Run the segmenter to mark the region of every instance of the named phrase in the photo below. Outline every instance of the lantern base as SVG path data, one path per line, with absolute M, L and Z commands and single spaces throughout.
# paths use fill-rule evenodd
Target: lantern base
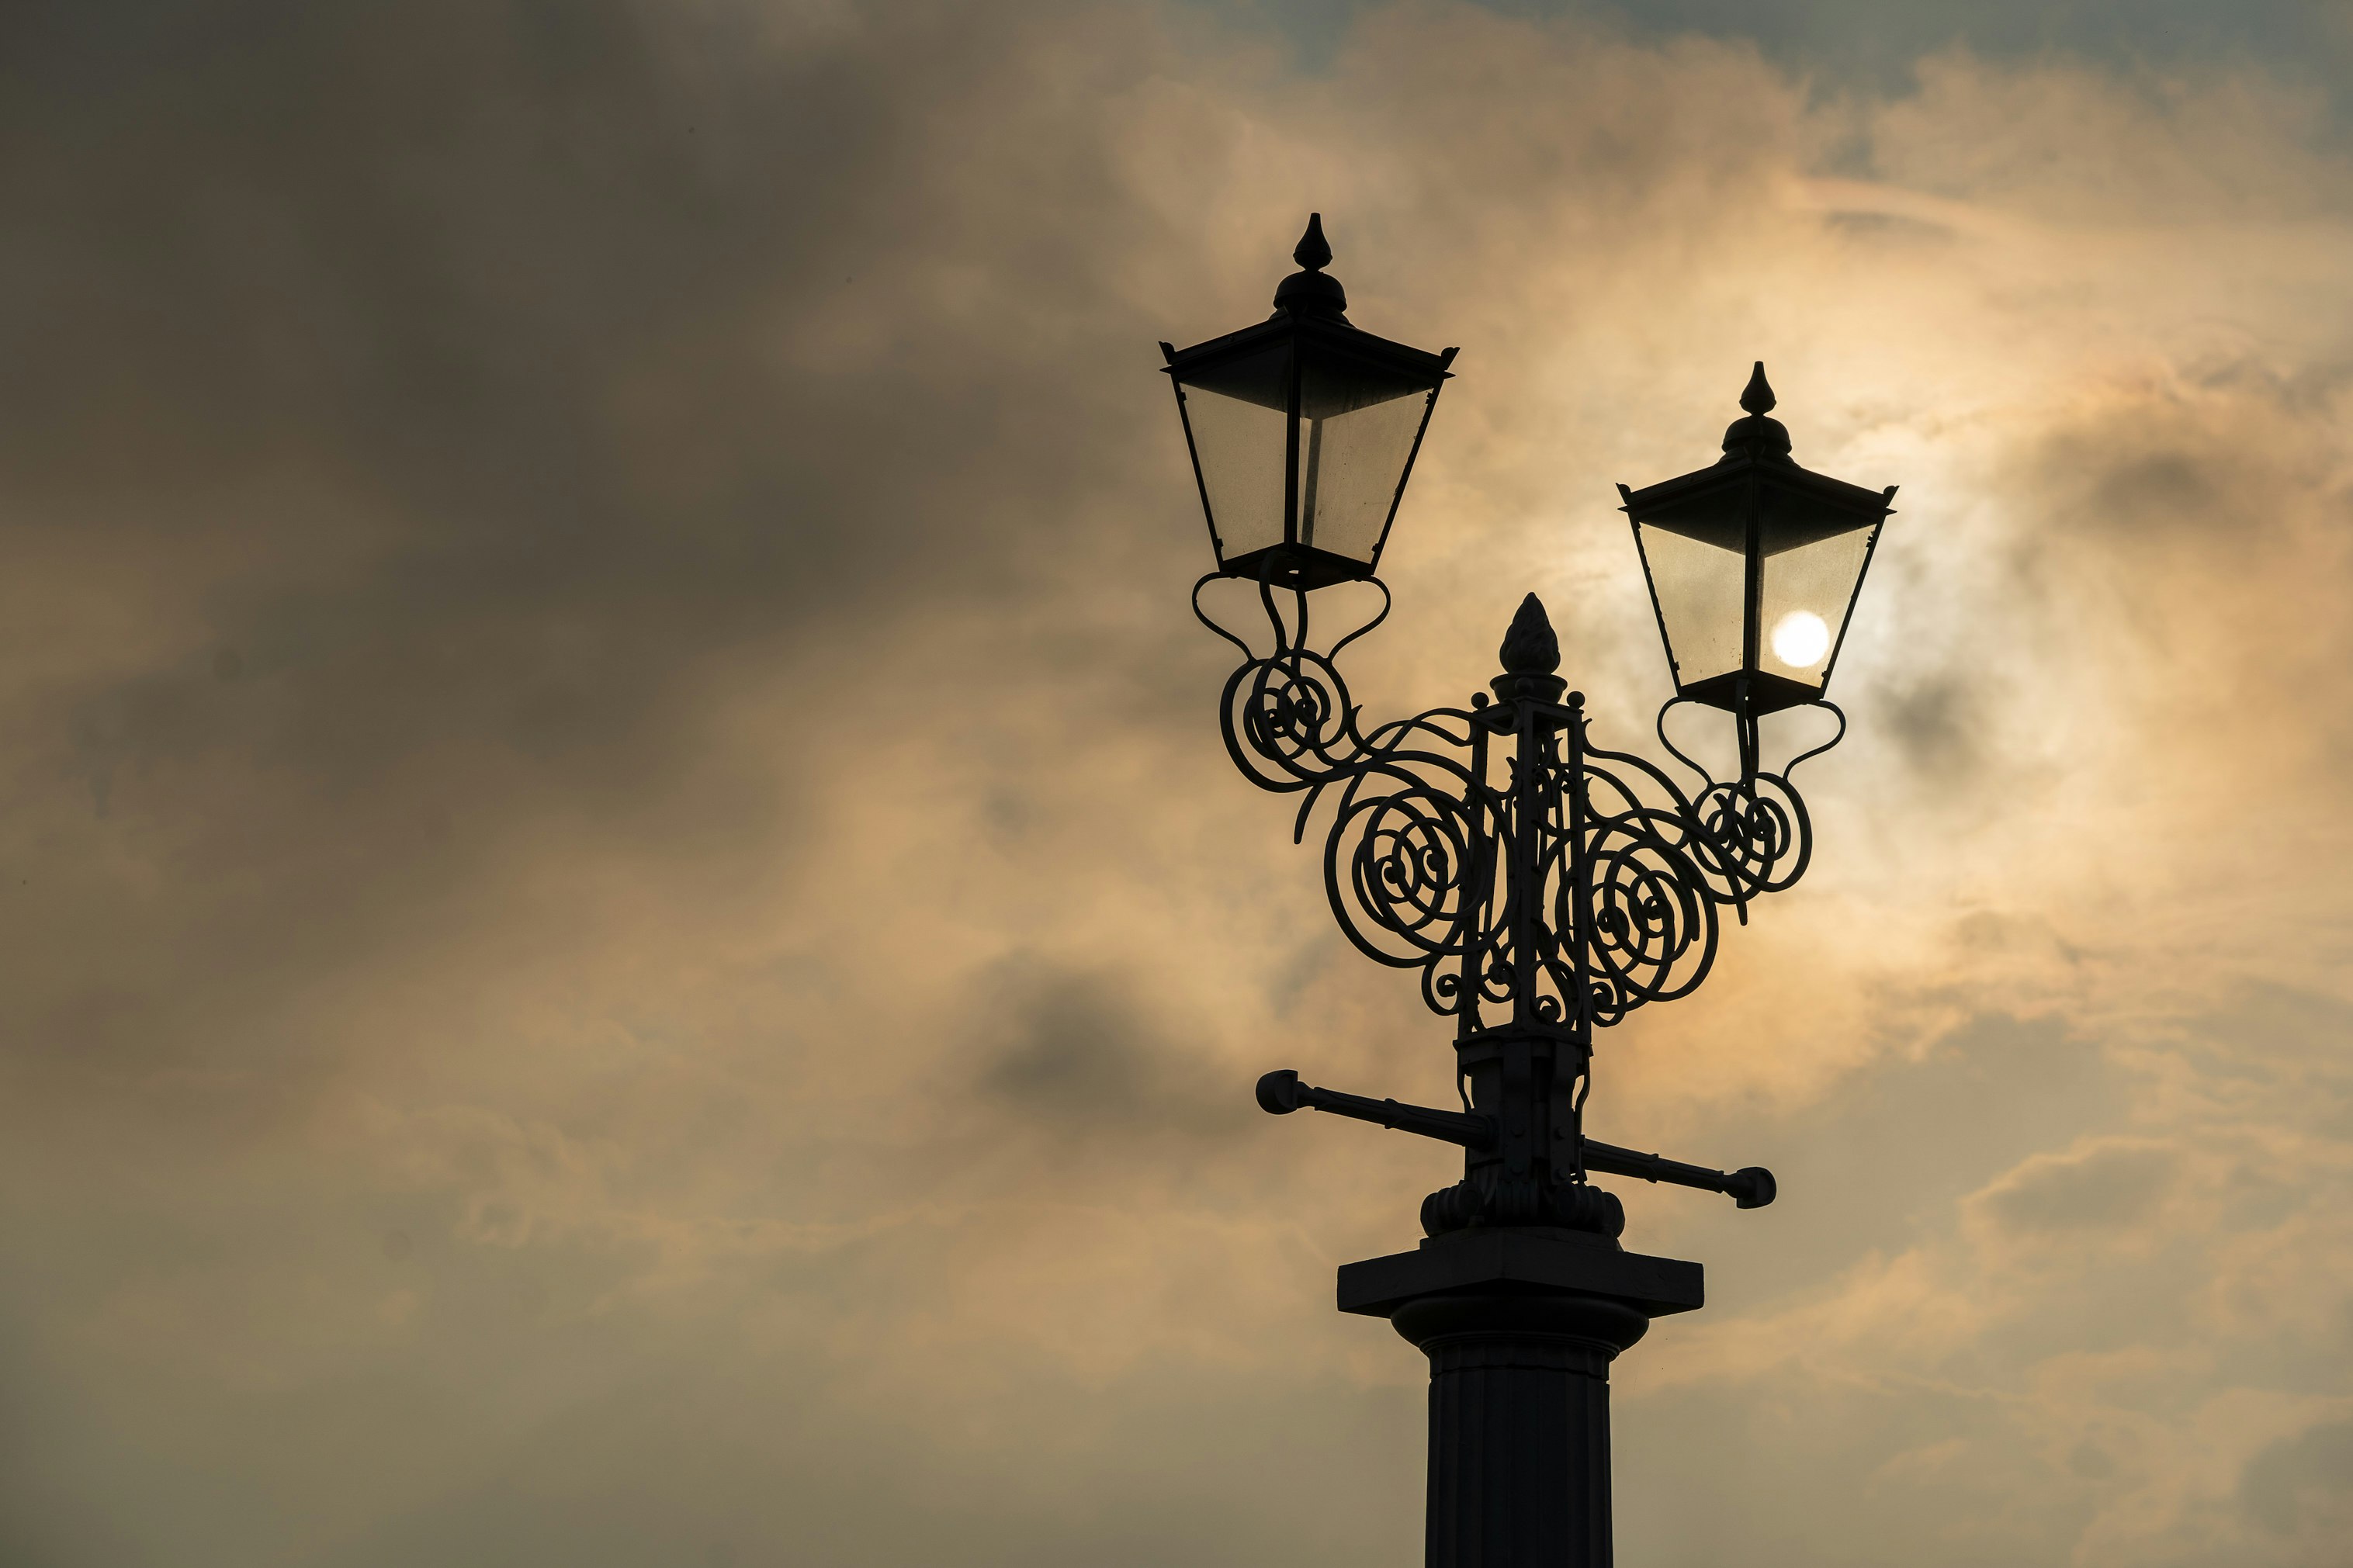
M 1764 671 L 1732 671 L 1678 687 L 1678 697 L 1737 714 L 1744 710 L 1743 684 L 1746 689 L 1744 708 L 1750 716 L 1759 716 L 1817 701 L 1822 697 L 1822 689 Z
M 1344 582 L 1359 581 L 1373 576 L 1373 564 L 1303 544 L 1278 544 L 1220 562 L 1220 572 L 1226 576 L 1256 582 L 1263 580 L 1278 588 L 1309 590 Z

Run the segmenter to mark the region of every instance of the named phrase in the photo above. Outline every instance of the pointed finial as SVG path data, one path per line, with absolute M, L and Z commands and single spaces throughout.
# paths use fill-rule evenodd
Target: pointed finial
M 1533 591 L 1525 597 L 1511 624 L 1498 654 L 1504 670 L 1514 675 L 1551 675 L 1558 667 L 1561 658 L 1558 642 L 1543 604 Z
M 1757 361 L 1739 402 L 1746 416 L 1731 423 L 1724 438 L 1725 461 L 1757 459 L 1789 462 L 1790 440 L 1786 426 L 1767 416 L 1777 402 L 1761 361 Z
M 1308 225 L 1293 255 L 1301 270 L 1289 276 L 1278 287 L 1273 302 L 1278 311 L 1287 311 L 1294 317 L 1312 316 L 1345 326 L 1346 295 L 1338 279 L 1321 270 L 1332 260 L 1332 252 L 1322 229 L 1320 213 L 1311 214 Z
M 1321 269 L 1332 261 L 1333 254 L 1322 229 L 1320 213 L 1312 213 L 1305 230 L 1293 253 L 1293 259 L 1300 268 L 1313 271 Z

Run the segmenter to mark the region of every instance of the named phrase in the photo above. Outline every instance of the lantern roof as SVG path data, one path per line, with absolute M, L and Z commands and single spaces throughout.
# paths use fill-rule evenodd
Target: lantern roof
M 1639 489 L 1619 487 L 1628 512 L 1647 521 L 1655 513 L 1663 523 L 1678 513 L 1696 522 L 1715 511 L 1715 504 L 1744 493 L 1752 482 L 1838 513 L 1854 514 L 1855 526 L 1886 513 L 1896 488 L 1874 491 L 1800 467 L 1790 456 L 1791 443 L 1785 425 L 1768 416 L 1777 401 L 1759 361 L 1740 400 L 1746 416 L 1733 422 L 1725 434 L 1722 456 L 1715 464 Z
M 1283 279 L 1275 290 L 1273 313 L 1263 321 L 1179 350 L 1162 342 L 1166 373 L 1178 376 L 1229 357 L 1244 355 L 1291 340 L 1378 361 L 1409 374 L 1427 376 L 1434 383 L 1450 377 L 1449 366 L 1458 351 L 1451 348 L 1435 354 L 1361 330 L 1346 320 L 1346 292 L 1338 279 L 1324 270 L 1334 258 L 1316 212 L 1292 255 L 1301 269 Z
M 1180 350 L 1164 343 L 1165 372 L 1179 377 L 1228 358 L 1240 357 L 1285 341 L 1308 343 L 1360 358 L 1369 358 L 1436 381 L 1451 378 L 1450 367 L 1457 350 L 1434 354 L 1364 331 L 1334 317 L 1296 316 L 1280 310 L 1264 321 Z

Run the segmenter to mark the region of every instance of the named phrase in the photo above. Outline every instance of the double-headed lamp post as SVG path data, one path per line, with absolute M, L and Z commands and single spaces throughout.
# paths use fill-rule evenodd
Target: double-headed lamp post
M 1728 1194 L 1744 1209 L 1774 1200 L 1771 1173 L 1754 1167 L 1727 1173 L 1590 1140 L 1583 1134 L 1596 1032 L 1706 977 L 1725 910 L 1789 887 L 1803 873 L 1811 828 L 1789 778 L 1797 763 L 1829 748 L 1846 722 L 1824 693 L 1894 489 L 1862 489 L 1798 467 L 1759 363 L 1715 464 L 1641 489 L 1621 488 L 1677 690 L 1658 715 L 1667 751 L 1697 776 L 1690 791 L 1651 763 L 1589 741 L 1582 698 L 1558 676 L 1559 647 L 1541 603 L 1527 595 L 1500 652 L 1502 670 L 1466 707 L 1365 726 L 1334 661 L 1387 616 L 1388 591 L 1374 574 L 1455 350 L 1431 355 L 1353 327 L 1313 217 L 1264 322 L 1178 351 L 1163 342 L 1218 566 L 1195 585 L 1203 623 L 1241 649 L 1219 707 L 1229 752 L 1252 783 L 1301 797 L 1295 837 L 1329 804 L 1324 877 L 1345 935 L 1369 958 L 1419 973 L 1424 1002 L 1455 1022 L 1457 1110 L 1317 1089 L 1279 1070 L 1258 1084 L 1269 1112 L 1309 1107 L 1462 1146 L 1463 1179 L 1423 1200 L 1417 1249 L 1342 1267 L 1339 1310 L 1386 1318 L 1431 1364 L 1427 1561 L 1431 1568 L 1606 1568 L 1611 1560 L 1606 1369 L 1651 1321 L 1703 1303 L 1702 1269 L 1622 1249 L 1623 1208 L 1597 1173 Z M 1684 703 L 1731 715 L 1738 765 L 1718 781 L 1666 738 L 1667 712 Z M 1830 742 L 1768 772 L 1758 762 L 1757 720 L 1797 706 L 1839 720 Z M 1263 651 L 1201 611 L 1201 590 L 1222 576 L 1252 583 L 1267 621 Z M 1382 608 L 1367 622 L 1310 640 L 1316 591 L 1345 582 L 1377 589 Z

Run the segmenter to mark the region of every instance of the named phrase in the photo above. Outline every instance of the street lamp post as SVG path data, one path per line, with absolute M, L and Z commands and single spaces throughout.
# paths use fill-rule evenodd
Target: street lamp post
M 1433 355 L 1354 328 L 1318 218 L 1312 218 L 1268 321 L 1180 352 L 1163 342 L 1219 566 L 1195 585 L 1196 615 L 1242 653 L 1219 704 L 1228 752 L 1252 784 L 1301 798 L 1294 837 L 1326 803 L 1325 890 L 1344 933 L 1375 962 L 1418 972 L 1426 1005 L 1455 1021 L 1457 1110 L 1315 1089 L 1284 1069 L 1259 1080 L 1258 1103 L 1276 1115 L 1308 1107 L 1461 1146 L 1463 1178 L 1424 1199 L 1419 1247 L 1340 1268 L 1339 1310 L 1384 1317 L 1430 1360 L 1427 1563 L 1433 1568 L 1606 1568 L 1611 1560 L 1607 1371 L 1657 1318 L 1703 1305 L 1701 1266 L 1624 1250 L 1622 1205 L 1589 1178 L 1609 1173 L 1725 1193 L 1744 1209 L 1773 1202 L 1774 1178 L 1759 1167 L 1724 1173 L 1594 1141 L 1582 1131 L 1597 1030 L 1695 989 L 1713 964 L 1723 908 L 1745 921 L 1750 901 L 1794 884 L 1810 855 L 1811 826 L 1788 774 L 1845 731 L 1825 689 L 1894 490 L 1862 490 L 1796 466 L 1759 363 L 1715 465 L 1622 495 L 1677 687 L 1656 724 L 1662 745 L 1700 781 L 1691 792 L 1643 758 L 1595 746 L 1543 606 L 1532 593 L 1519 605 L 1499 651 L 1502 671 L 1463 706 L 1365 727 L 1335 660 L 1388 614 L 1377 563 L 1455 350 Z M 1719 781 L 1667 741 L 1666 714 L 1684 703 L 1731 714 L 1739 765 Z M 1758 719 L 1803 705 L 1838 717 L 1833 739 L 1771 772 L 1759 764 Z M 1221 577 L 1253 583 L 1266 622 L 1264 651 L 1202 611 L 1201 590 Z M 1381 609 L 1366 623 L 1311 640 L 1313 595 L 1348 581 L 1377 588 Z

